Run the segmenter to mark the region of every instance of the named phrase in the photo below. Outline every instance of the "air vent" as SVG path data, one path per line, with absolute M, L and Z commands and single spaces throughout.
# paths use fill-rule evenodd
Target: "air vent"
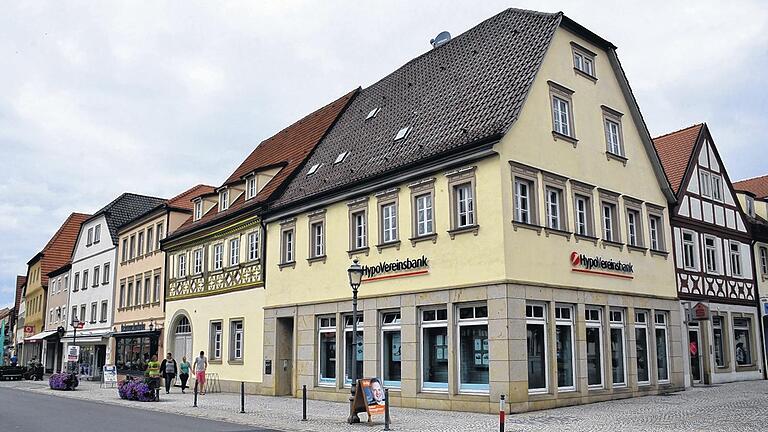
M 396 135 L 394 139 L 396 141 L 402 139 L 406 137 L 410 129 L 409 127 L 405 127 L 401 129 L 400 129 Z
M 314 164 L 309 170 L 307 174 L 308 176 L 314 174 L 315 174 L 322 164 Z
M 367 120 L 375 117 L 380 110 L 380 108 L 378 107 L 370 111 L 367 116 L 366 119 Z
M 350 152 L 341 152 L 334 161 L 334 165 L 343 162 L 349 153 Z

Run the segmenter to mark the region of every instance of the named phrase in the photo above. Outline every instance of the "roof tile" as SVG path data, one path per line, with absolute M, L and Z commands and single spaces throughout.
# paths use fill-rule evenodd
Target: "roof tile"
M 763 199 L 768 198 L 768 175 L 764 175 L 762 176 L 756 177 L 738 181 L 733 183 L 735 189 L 749 192 L 755 195 L 756 198 Z
M 663 168 L 675 194 L 677 194 L 687 169 L 692 154 L 704 125 L 705 124 L 701 123 L 673 132 L 654 138 L 653 141 L 662 163 Z

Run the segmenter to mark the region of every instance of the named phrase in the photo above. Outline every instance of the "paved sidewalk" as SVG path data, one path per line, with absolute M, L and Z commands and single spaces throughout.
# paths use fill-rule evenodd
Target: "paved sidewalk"
M 592 404 L 508 416 L 506 426 L 508 431 L 540 431 L 556 429 L 560 431 L 691 431 L 717 430 L 722 431 L 765 431 L 763 416 L 768 412 L 768 381 L 754 381 L 699 388 L 665 396 L 653 396 Z M 192 393 L 183 395 L 176 389 L 169 395 L 162 393 L 160 403 L 144 403 L 120 400 L 116 388 L 100 389 L 97 383 L 84 382 L 74 393 L 48 390 L 47 382 L 0 382 L 0 386 L 66 397 L 225 421 L 251 426 L 294 431 L 383 431 L 383 418 L 375 418 L 375 423 L 350 426 L 345 423 L 347 404 L 309 400 L 308 405 L 309 422 L 301 422 L 301 399 L 246 395 L 246 414 L 240 414 L 239 394 L 209 394 L 199 397 L 198 408 L 192 407 Z M 483 414 L 392 408 L 392 431 L 468 431 L 477 432 L 498 430 L 497 416 Z

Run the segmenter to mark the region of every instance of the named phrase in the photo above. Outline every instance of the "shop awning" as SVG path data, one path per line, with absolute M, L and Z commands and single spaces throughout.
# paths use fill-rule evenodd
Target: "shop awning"
M 150 336 L 160 336 L 160 330 L 136 330 L 138 331 L 114 332 L 110 335 L 116 338 L 127 337 Z
M 29 338 L 25 338 L 25 341 L 32 342 L 40 341 L 48 338 L 54 335 L 58 332 L 54 330 L 55 331 L 47 331 L 41 332 L 30 337 Z

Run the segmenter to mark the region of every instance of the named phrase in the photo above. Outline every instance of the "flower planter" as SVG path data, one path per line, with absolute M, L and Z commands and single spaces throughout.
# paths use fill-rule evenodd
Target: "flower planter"
M 76 374 L 64 373 L 56 373 L 51 375 L 49 379 L 49 385 L 51 389 L 58 390 L 63 390 L 67 391 L 71 390 L 75 390 L 79 383 L 78 378 Z
M 157 400 L 155 389 L 157 386 L 156 380 L 148 378 L 136 378 L 129 376 L 126 379 L 118 383 L 118 393 L 121 399 L 131 400 L 143 402 L 153 402 Z

